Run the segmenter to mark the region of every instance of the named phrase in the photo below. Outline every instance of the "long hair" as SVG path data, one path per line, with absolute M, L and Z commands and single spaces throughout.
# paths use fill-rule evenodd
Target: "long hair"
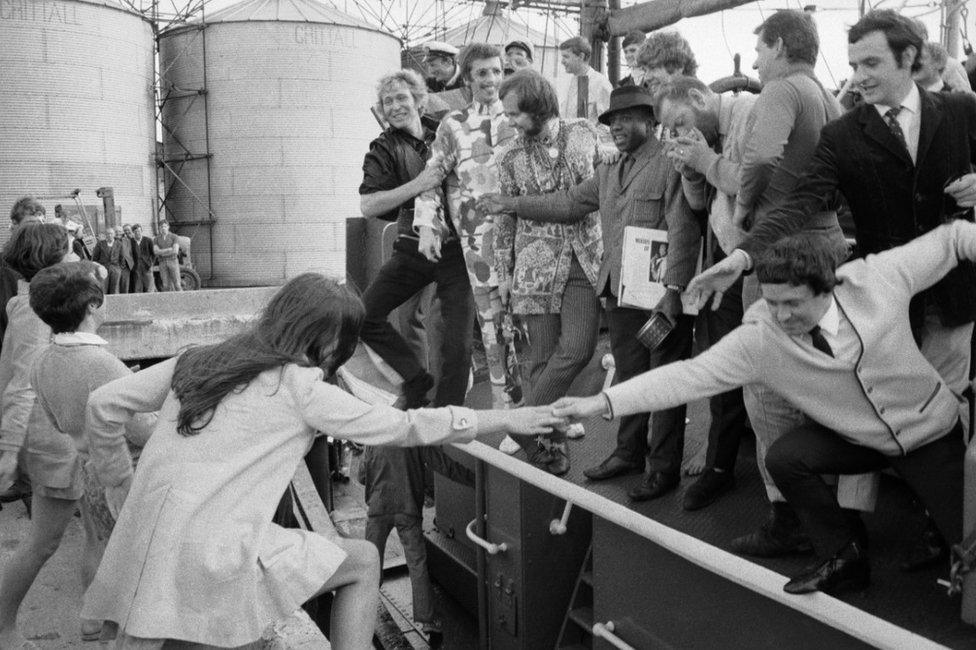
M 517 106 L 519 110 L 531 116 L 537 125 L 541 125 L 559 115 L 558 97 L 550 82 L 538 72 L 530 68 L 526 68 L 518 71 L 504 79 L 499 89 L 499 98 L 504 99 L 509 93 L 514 93 L 518 97 Z
M 182 436 L 196 435 L 211 422 L 217 405 L 230 393 L 241 391 L 263 371 L 292 363 L 307 367 L 320 367 L 330 376 L 351 356 L 355 349 L 364 315 L 364 305 L 352 289 L 318 274 L 307 273 L 293 279 L 275 294 L 254 326 L 247 331 L 218 344 L 193 348 L 182 354 L 177 362 L 171 385 L 181 404 L 177 419 L 177 430 Z

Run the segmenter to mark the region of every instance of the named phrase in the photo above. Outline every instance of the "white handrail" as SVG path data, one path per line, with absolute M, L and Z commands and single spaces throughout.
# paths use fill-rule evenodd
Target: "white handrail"
M 473 526 L 477 523 L 477 519 L 473 519 L 466 527 L 465 531 L 468 538 L 477 545 L 484 549 L 489 555 L 494 555 L 508 550 L 507 544 L 503 542 L 498 544 L 488 542 L 488 541 L 478 536 L 473 530 Z
M 644 516 L 623 505 L 513 458 L 491 447 L 477 441 L 453 446 L 477 458 L 549 493 L 583 508 L 599 517 L 645 538 L 681 557 L 718 575 L 878 648 L 925 650 L 945 647 L 924 637 L 820 592 L 798 596 L 787 594 L 781 589 L 786 580 L 784 576 Z M 478 543 L 469 531 L 468 537 Z
M 594 637 L 601 638 L 607 641 L 616 648 L 620 650 L 635 650 L 635 648 L 622 640 L 614 633 L 615 627 L 611 620 L 606 623 L 595 623 L 592 627 L 592 633 Z

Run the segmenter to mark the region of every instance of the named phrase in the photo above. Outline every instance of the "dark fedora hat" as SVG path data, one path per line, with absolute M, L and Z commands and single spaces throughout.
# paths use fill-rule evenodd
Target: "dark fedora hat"
M 653 98 L 642 86 L 622 86 L 613 90 L 610 97 L 610 108 L 598 117 L 599 122 L 609 126 L 611 114 L 633 107 L 645 107 L 651 112 L 653 112 Z

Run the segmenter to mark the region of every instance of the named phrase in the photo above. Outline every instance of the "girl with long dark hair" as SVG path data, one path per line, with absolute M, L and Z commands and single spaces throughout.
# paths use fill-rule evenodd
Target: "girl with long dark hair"
M 91 395 L 88 412 L 91 456 L 111 509 L 122 508 L 99 570 L 85 600 L 84 615 L 119 627 L 119 647 L 161 647 L 167 638 L 220 647 L 240 646 L 257 640 L 267 625 L 290 614 L 305 601 L 321 593 L 335 591 L 330 638 L 333 648 L 363 650 L 370 648 L 379 579 L 379 562 L 375 548 L 368 542 L 281 528 L 271 523 L 273 513 L 296 468 L 318 432 L 371 445 L 414 446 L 466 441 L 493 431 L 535 436 L 557 423 L 546 408 L 476 412 L 460 407 L 404 411 L 366 404 L 324 380 L 353 354 L 363 316 L 362 302 L 349 289 L 317 274 L 306 274 L 293 279 L 276 294 L 253 329 L 219 344 L 192 349 L 173 359 L 106 385 Z M 134 413 L 159 409 L 159 422 L 141 456 L 138 471 L 133 477 L 120 429 Z

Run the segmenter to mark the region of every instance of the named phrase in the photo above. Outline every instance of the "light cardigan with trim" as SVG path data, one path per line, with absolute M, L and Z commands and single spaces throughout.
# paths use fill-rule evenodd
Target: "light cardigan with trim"
M 816 351 L 809 342 L 789 336 L 775 322 L 764 300 L 756 303 L 746 312 L 742 325 L 698 357 L 655 369 L 605 391 L 613 416 L 666 409 L 748 384 L 763 384 L 784 397 L 812 419 L 829 428 L 848 441 L 892 456 L 901 455 L 946 435 L 958 419 L 958 401 L 915 344 L 908 321 L 908 303 L 912 296 L 937 282 L 963 259 L 976 260 L 976 225 L 960 220 L 932 231 L 906 245 L 845 264 L 836 273 L 841 282 L 833 290 L 838 306 L 860 339 L 862 351 L 854 366 Z

